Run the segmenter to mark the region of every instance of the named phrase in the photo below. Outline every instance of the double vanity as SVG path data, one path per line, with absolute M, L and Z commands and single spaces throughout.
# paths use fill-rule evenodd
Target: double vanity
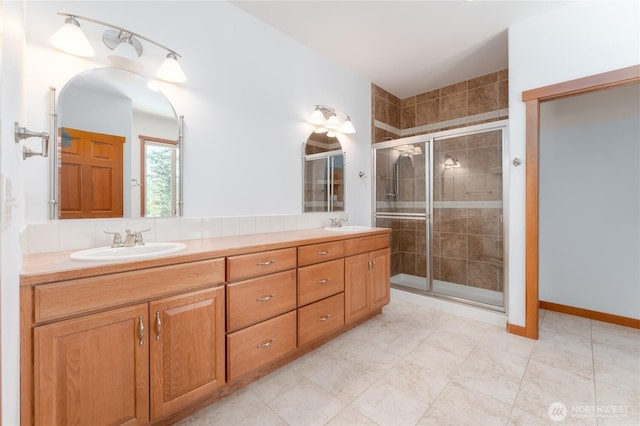
M 377 314 L 389 302 L 390 230 L 381 228 L 345 227 L 342 231 L 314 229 L 184 241 L 180 251 L 127 259 L 71 259 L 69 252 L 25 255 L 21 280 L 21 419 L 22 425 L 98 424 L 171 424 L 306 353 Z

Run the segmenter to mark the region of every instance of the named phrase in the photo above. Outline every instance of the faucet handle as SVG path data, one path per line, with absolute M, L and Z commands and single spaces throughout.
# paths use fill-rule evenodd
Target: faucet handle
M 105 229 L 104 233 L 109 235 L 113 235 L 113 239 L 112 242 L 111 247 L 122 247 L 124 244 L 121 236 L 120 233 L 116 232 L 106 231 Z
M 151 230 L 151 228 L 150 228 L 136 232 L 135 233 L 135 238 L 134 240 L 136 245 L 144 245 L 144 242 L 142 234 L 143 232 L 147 232 Z

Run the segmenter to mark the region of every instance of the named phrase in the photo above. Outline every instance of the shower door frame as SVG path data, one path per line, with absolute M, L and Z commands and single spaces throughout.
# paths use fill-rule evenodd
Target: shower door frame
M 509 224 L 509 160 L 509 148 L 508 119 L 469 126 L 401 138 L 372 144 L 371 156 L 373 176 L 377 177 L 376 162 L 376 153 L 378 149 L 392 148 L 397 146 L 420 143 L 425 143 L 425 193 L 426 206 L 425 210 L 427 249 L 426 281 L 427 291 L 402 287 L 402 290 L 461 303 L 507 314 L 508 304 L 508 264 L 509 240 L 508 236 Z M 502 250 L 503 266 L 503 297 L 501 306 L 496 306 L 458 297 L 433 292 L 433 227 L 434 201 L 433 197 L 434 165 L 434 141 L 501 130 L 501 143 L 502 153 L 501 157 L 502 175 L 502 234 L 503 246 Z M 377 217 L 377 179 L 372 179 L 372 195 L 371 222 L 375 226 Z M 399 217 L 406 216 L 400 213 L 391 216 Z M 380 216 L 386 216 L 383 211 Z

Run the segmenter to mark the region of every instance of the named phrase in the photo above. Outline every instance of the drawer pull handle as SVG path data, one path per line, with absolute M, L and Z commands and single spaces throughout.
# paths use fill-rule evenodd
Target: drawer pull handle
M 267 266 L 273 264 L 277 263 L 276 262 L 275 260 L 268 260 L 270 261 L 259 262 L 258 261 L 257 266 Z
M 330 250 L 325 250 L 317 252 L 317 255 L 326 255 L 330 253 Z
M 156 311 L 156 340 L 160 340 L 161 329 L 162 325 L 159 311 Z
M 268 347 L 277 339 L 273 338 L 268 341 L 264 343 L 260 344 L 259 343 L 256 347 L 259 349 Z
M 139 346 L 143 346 L 144 338 L 144 328 L 143 317 L 141 316 L 139 316 L 139 323 L 138 327 L 139 337 Z
M 274 293 L 271 294 L 267 296 L 261 297 L 256 298 L 256 301 L 260 302 L 264 301 L 268 301 L 276 296 L 276 294 Z
M 330 317 L 330 315 L 328 314 L 325 315 L 317 319 L 317 322 L 322 322 L 327 321 Z
M 325 279 L 321 279 L 316 282 L 319 284 L 323 284 L 327 283 L 332 279 L 328 278 L 323 278 Z

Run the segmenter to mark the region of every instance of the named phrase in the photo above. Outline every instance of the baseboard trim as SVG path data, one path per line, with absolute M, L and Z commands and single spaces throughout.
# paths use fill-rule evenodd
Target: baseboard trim
M 507 323 L 507 332 L 524 337 L 528 337 L 526 335 L 526 329 L 525 327 L 509 323 Z
M 637 319 L 610 314 L 586 309 L 559 304 L 545 301 L 539 301 L 539 308 L 542 309 L 578 316 L 586 318 L 634 328 L 640 329 L 640 319 Z

